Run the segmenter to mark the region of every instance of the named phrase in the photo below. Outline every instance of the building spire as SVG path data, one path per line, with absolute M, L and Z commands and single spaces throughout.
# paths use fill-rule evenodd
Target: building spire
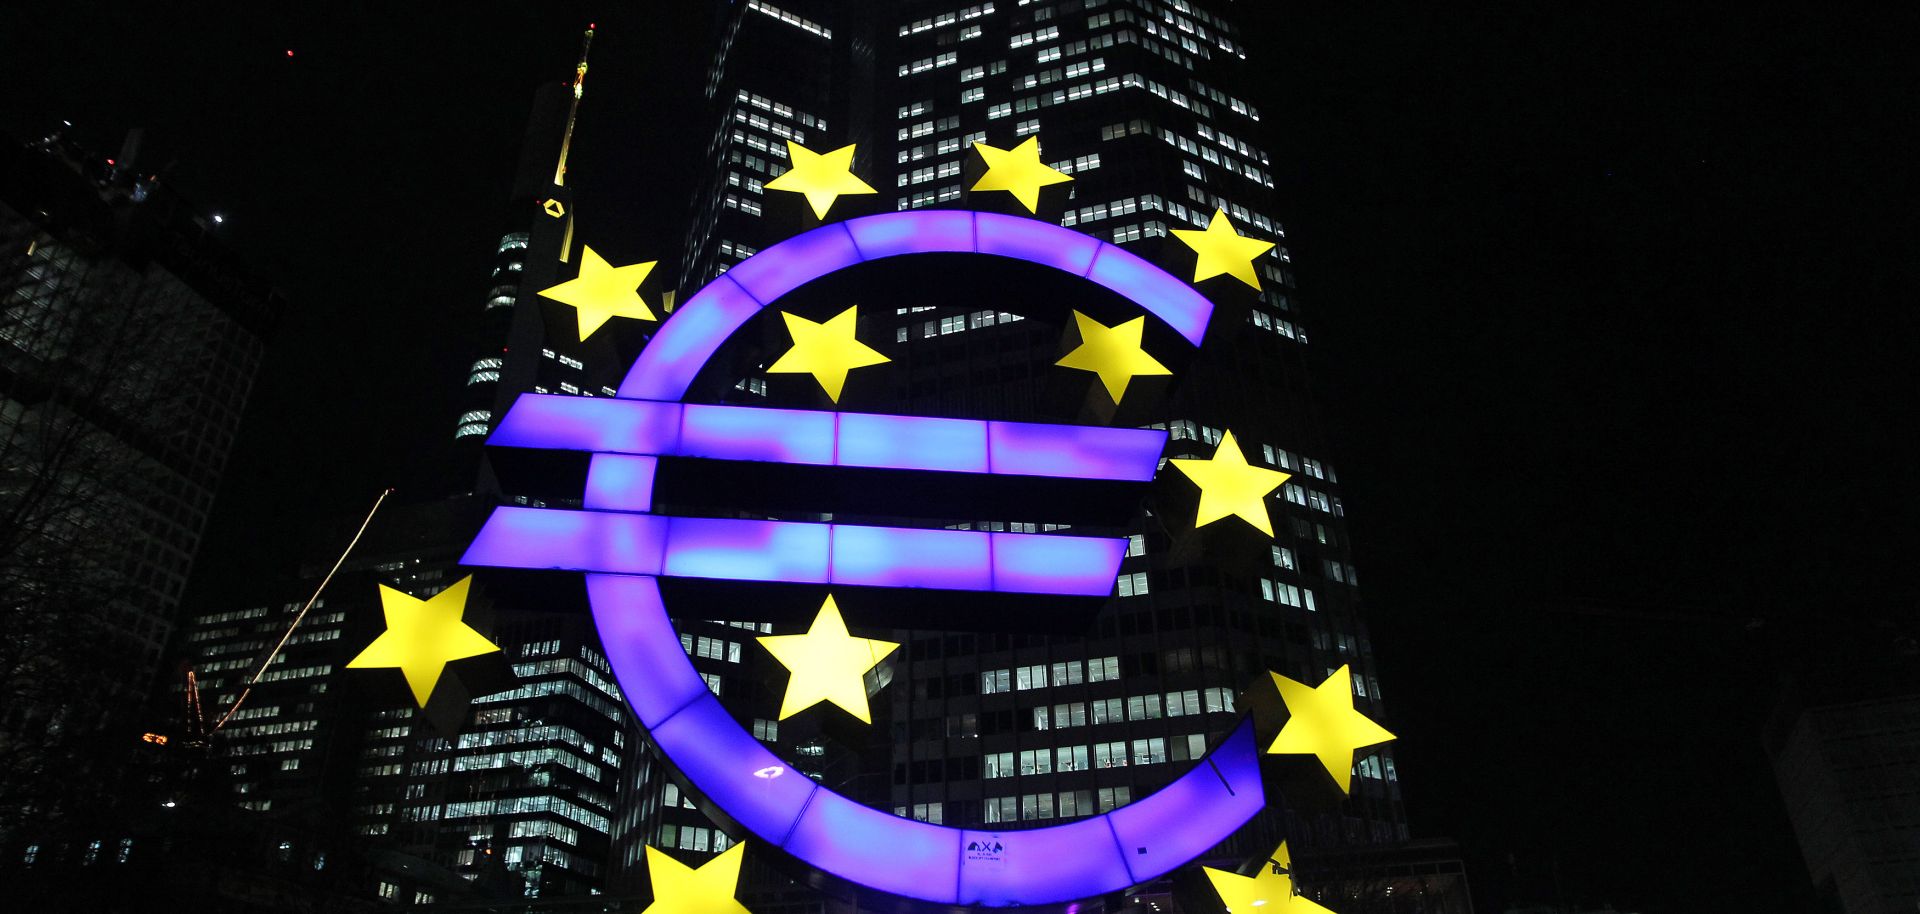
M 568 155 L 580 101 L 584 92 L 584 81 L 588 68 L 588 54 L 596 25 L 591 23 L 584 33 L 582 47 L 572 87 L 573 97 L 568 116 L 553 181 L 556 186 L 564 186 Z

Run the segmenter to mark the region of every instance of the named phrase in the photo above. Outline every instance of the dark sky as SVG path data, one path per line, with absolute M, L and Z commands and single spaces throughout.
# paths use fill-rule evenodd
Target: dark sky
M 1318 363 L 1316 380 L 1337 447 L 1416 833 L 1462 841 L 1483 910 L 1558 899 L 1650 912 L 1806 910 L 1806 879 L 1760 744 L 1781 671 L 1879 658 L 1914 624 L 1915 483 L 1905 454 L 1914 436 L 1914 75 L 1898 36 L 1916 24 L 1819 6 L 1743 9 L 1735 18 L 1668 4 L 1462 12 L 1446 4 L 1317 8 L 1241 3 L 1265 124 Z M 446 343 L 475 311 L 533 85 L 568 75 L 581 23 L 601 22 L 573 170 L 585 232 L 614 262 L 675 257 L 700 136 L 687 128 L 699 80 L 694 4 L 328 5 L 321 14 L 252 3 L 170 13 L 145 4 L 10 4 L 0 16 L 1 127 L 24 137 L 67 118 L 101 147 L 116 147 L 125 126 L 147 127 L 146 170 L 174 161 L 172 183 L 229 219 L 221 230 L 294 304 L 259 386 L 193 592 L 211 601 L 291 562 L 298 537 L 287 520 L 357 510 L 385 485 L 424 486 L 408 459 L 449 435 L 463 354 Z

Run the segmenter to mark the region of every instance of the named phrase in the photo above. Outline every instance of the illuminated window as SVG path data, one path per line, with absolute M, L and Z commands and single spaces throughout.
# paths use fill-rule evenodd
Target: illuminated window
M 1014 756 L 1012 752 L 1001 752 L 982 755 L 982 777 L 988 779 L 1011 777 L 1016 773 L 1014 761 Z
M 1129 761 L 1125 741 L 1111 741 L 1093 744 L 1093 757 L 1095 766 L 1101 768 L 1125 767 Z
M 981 675 L 981 685 L 980 690 L 982 694 L 989 694 L 1012 691 L 1011 670 L 983 671 Z
M 1052 663 L 1051 674 L 1051 683 L 1056 686 L 1081 684 L 1084 680 L 1082 663 L 1078 661 Z
M 1119 669 L 1119 658 L 1115 656 L 1090 659 L 1087 663 L 1088 674 L 1087 681 L 1096 683 L 1104 681 L 1117 680 L 1120 674 Z
M 1055 769 L 1061 772 L 1090 770 L 1088 746 L 1066 746 L 1055 748 Z
M 1127 720 L 1140 720 L 1157 719 L 1161 717 L 1161 698 L 1159 694 L 1140 695 L 1127 697 Z
M 1018 667 L 1015 671 L 1015 686 L 1017 690 L 1025 690 L 1043 687 L 1047 685 L 1047 667 L 1043 664 Z

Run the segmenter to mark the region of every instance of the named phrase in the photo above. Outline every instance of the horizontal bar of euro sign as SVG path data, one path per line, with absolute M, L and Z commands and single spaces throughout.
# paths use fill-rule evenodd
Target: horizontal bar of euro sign
M 678 517 L 628 513 L 497 507 L 460 561 L 464 565 L 730 580 L 1103 597 L 1111 592 L 1127 543 L 1125 539 L 715 518 Z
M 834 412 L 525 393 L 516 400 L 487 442 L 494 446 L 570 450 L 629 455 L 685 457 L 814 465 L 1147 482 L 1153 478 L 1168 434 L 1160 430 Z

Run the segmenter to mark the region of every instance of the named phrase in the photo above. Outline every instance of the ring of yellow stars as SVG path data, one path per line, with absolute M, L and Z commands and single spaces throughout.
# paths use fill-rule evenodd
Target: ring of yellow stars
M 1228 911 L 1237 914 L 1332 914 L 1327 909 L 1312 900 L 1294 893 L 1290 858 L 1286 843 L 1282 842 L 1271 858 L 1262 865 L 1254 876 L 1243 876 L 1229 871 L 1206 867 L 1201 868 Z
M 1170 375 L 1171 371 L 1144 351 L 1141 344 L 1145 321 L 1144 315 L 1109 328 L 1075 309 L 1073 313 L 1082 343 L 1055 364 L 1065 367 L 1095 372 L 1117 406 L 1133 376 Z
M 801 635 L 761 636 L 757 640 L 791 672 L 778 719 L 783 720 L 824 700 L 837 705 L 865 723 L 872 723 L 863 676 L 899 645 L 893 642 L 852 637 L 848 632 L 833 597 L 829 595 L 807 632 Z
M 1031 136 L 1011 150 L 1003 150 L 978 141 L 973 144 L 987 165 L 987 170 L 971 189 L 975 191 L 997 190 L 1008 191 L 1030 212 L 1036 212 L 1040 187 L 1072 181 L 1070 176 L 1041 162 L 1036 136 Z
M 790 140 L 787 144 L 791 166 L 787 171 L 763 185 L 765 189 L 803 194 L 816 216 L 823 220 L 838 196 L 877 193 L 873 188 L 851 173 L 852 158 L 857 146 L 853 144 L 825 153 L 816 153 Z
M 652 888 L 653 901 L 640 914 L 752 914 L 735 897 L 745 842 L 735 845 L 697 868 L 689 867 L 662 851 L 650 845 L 646 847 L 648 877 Z
M 1289 478 L 1291 474 L 1249 465 L 1230 431 L 1224 433 L 1213 457 L 1209 459 L 1173 458 L 1170 462 L 1193 481 L 1201 490 L 1195 526 L 1199 527 L 1230 516 L 1237 516 L 1270 536 L 1274 535 L 1264 499 Z
M 402 671 L 419 706 L 424 708 L 448 662 L 500 651 L 498 647 L 462 621 L 472 578 L 467 576 L 428 599 L 421 600 L 382 584 L 379 589 L 387 629 L 346 665 L 350 669 L 398 668 Z
M 584 341 L 611 318 L 618 317 L 652 321 L 658 319 L 637 293 L 637 289 L 658 261 L 614 267 L 589 247 L 583 247 L 583 255 L 578 277 L 540 291 L 538 295 L 569 305 L 577 310 L 579 340 Z
M 1290 716 L 1267 751 L 1271 754 L 1314 754 L 1344 792 L 1349 792 L 1355 750 L 1396 739 L 1394 735 L 1354 709 L 1352 684 L 1348 665 L 1343 665 L 1317 687 L 1311 687 L 1276 673 L 1271 674 Z
M 1217 209 L 1206 230 L 1175 229 L 1170 232 L 1196 252 L 1193 283 L 1224 274 L 1231 275 L 1255 289 L 1261 288 L 1253 266 L 1254 260 L 1274 247 L 1274 243 L 1238 234 L 1225 212 Z
M 822 324 L 782 311 L 782 316 L 794 344 L 766 370 L 770 373 L 811 373 L 836 404 L 851 369 L 891 362 L 889 358 L 855 339 L 857 323 L 857 306 L 850 307 Z

